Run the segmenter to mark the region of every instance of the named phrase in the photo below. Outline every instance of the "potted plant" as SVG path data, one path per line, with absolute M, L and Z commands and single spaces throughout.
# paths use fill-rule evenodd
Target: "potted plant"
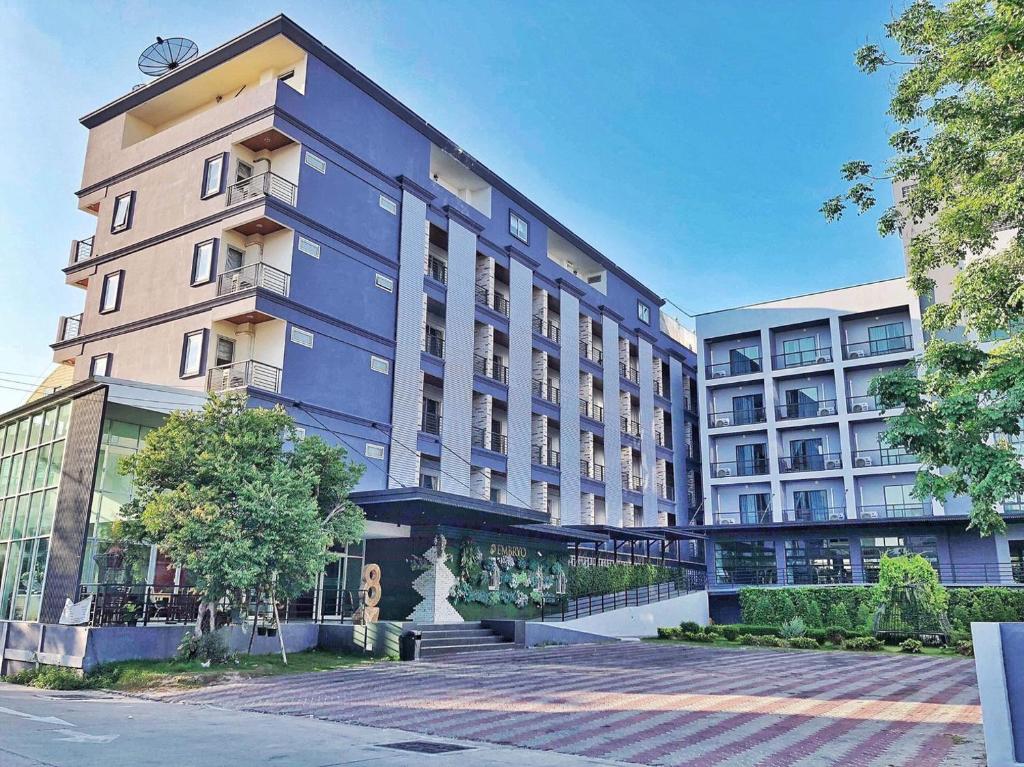
M 258 636 L 267 636 L 268 629 L 266 625 L 262 623 L 258 623 L 256 629 Z
M 271 623 L 266 626 L 266 635 L 269 637 L 276 637 L 278 629 L 276 623 Z
M 130 600 L 123 605 L 122 610 L 124 620 L 127 625 L 133 627 L 137 625 L 138 619 L 138 614 L 139 606 Z

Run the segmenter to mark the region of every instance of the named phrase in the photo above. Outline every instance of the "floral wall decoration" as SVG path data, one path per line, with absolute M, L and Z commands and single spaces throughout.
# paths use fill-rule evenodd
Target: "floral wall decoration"
M 508 553 L 491 553 L 496 547 L 487 547 L 487 552 L 470 536 L 448 550 L 449 566 L 458 579 L 448 595 L 452 604 L 469 603 L 496 606 L 503 605 L 517 609 L 538 608 L 544 603 L 553 603 L 563 594 L 566 577 L 564 555 L 551 551 L 543 551 L 522 546 L 518 547 L 525 554 L 518 556 Z

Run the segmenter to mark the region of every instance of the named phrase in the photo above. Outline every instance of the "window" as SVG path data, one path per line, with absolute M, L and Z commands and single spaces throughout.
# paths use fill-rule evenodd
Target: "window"
M 327 169 L 327 164 L 325 160 L 307 151 L 304 158 L 306 164 L 321 174 L 325 174 Z
M 195 286 L 209 283 L 213 278 L 215 253 L 217 240 L 213 239 L 197 244 L 194 250 L 190 285 Z
M 737 476 L 745 476 L 767 473 L 767 465 L 766 444 L 757 444 L 737 445 L 735 449 Z
M 784 395 L 785 399 L 784 413 L 786 418 L 802 418 L 818 416 L 818 387 L 802 387 L 785 391 Z
M 735 396 L 732 399 L 733 416 L 736 425 L 759 423 L 765 420 L 764 403 L 763 393 Z
M 303 236 L 299 236 L 298 241 L 298 250 L 319 260 L 320 256 L 321 248 L 319 244 Z
M 185 378 L 199 376 L 202 372 L 206 333 L 206 329 L 187 333 L 184 338 L 180 370 L 180 377 Z
M 111 233 L 118 233 L 130 229 L 132 224 L 135 193 L 136 192 L 132 191 L 115 197 L 111 228 Z
M 370 369 L 376 372 L 384 374 L 389 374 L 390 370 L 390 362 L 386 359 L 371 355 L 370 362 Z
M 398 206 L 396 201 L 385 195 L 381 194 L 379 197 L 379 206 L 386 211 L 396 216 L 398 210 Z
M 204 166 L 201 198 L 206 199 L 221 194 L 224 190 L 224 172 L 226 161 L 226 154 L 221 154 L 214 157 L 209 158 L 205 161 Z
M 760 349 L 756 346 L 749 346 L 729 350 L 730 364 L 730 372 L 734 375 L 744 374 L 756 372 L 760 372 L 761 368 L 760 363 Z
M 393 292 L 394 286 L 394 280 L 390 277 L 377 273 L 375 276 L 375 285 L 379 288 L 387 292 Z
M 901 321 L 882 325 L 869 327 L 868 331 L 870 352 L 873 355 L 882 354 L 910 349 L 909 339 L 905 337 L 904 325 Z
M 102 314 L 113 312 L 119 310 L 121 302 L 123 279 L 124 270 L 120 270 L 104 275 L 100 300 L 99 312 Z
M 277 79 L 283 82 L 293 78 L 295 73 L 294 70 L 289 70 L 278 75 Z
M 236 343 L 234 339 L 229 338 L 222 336 L 218 336 L 215 348 L 215 367 L 220 367 L 229 365 L 234 363 Z
M 420 473 L 420 487 L 423 488 L 433 490 L 438 490 L 439 488 L 438 476 L 432 474 Z
M 885 513 L 887 517 L 897 517 L 920 516 L 924 514 L 924 503 L 913 496 L 914 485 L 886 485 L 883 489 L 885 504 Z
M 227 246 L 224 261 L 223 268 L 225 272 L 233 271 L 241 268 L 244 260 L 244 254 L 242 250 L 232 246 Z
M 783 349 L 782 362 L 784 367 L 800 366 L 814 363 L 817 358 L 817 343 L 815 337 L 804 337 L 796 339 L 790 339 L 783 341 Z
M 637 306 L 638 319 L 648 325 L 651 323 L 651 312 L 650 307 L 642 302 L 638 301 Z
M 528 244 L 528 229 L 529 225 L 526 220 L 514 212 L 510 211 L 509 216 L 509 230 L 511 234 L 525 244 Z
M 798 585 L 822 585 L 852 582 L 852 569 L 849 540 L 844 538 L 827 539 L 787 540 L 785 544 L 787 583 Z
M 385 449 L 383 445 L 371 443 L 366 443 L 364 453 L 366 457 L 377 460 L 383 459 L 385 455 Z
M 91 360 L 90 371 L 90 376 L 109 376 L 111 367 L 112 355 L 109 353 L 93 356 Z
M 312 348 L 314 336 L 312 332 L 298 327 L 293 326 L 291 329 L 290 338 L 292 342 L 307 348 Z
M 777 582 L 776 561 L 776 553 L 772 541 L 730 541 L 715 544 L 716 581 L 721 584 L 773 584 Z
M 824 470 L 824 455 L 823 440 L 819 438 L 792 439 L 789 444 L 791 468 L 793 471 Z
M 939 570 L 939 561 L 937 553 L 937 540 L 935 536 L 921 535 L 923 536 L 899 536 L 863 538 L 860 540 L 864 573 L 866 582 L 877 582 L 879 573 L 880 561 L 883 555 L 894 557 L 910 553 L 920 554 L 937 570 Z
M 253 177 L 254 169 L 252 165 L 239 159 L 236 163 L 235 183 L 239 183 L 247 181 Z
M 739 494 L 740 524 L 761 524 L 771 522 L 770 503 L 770 493 L 751 493 L 749 494 Z
M 794 512 L 793 510 L 794 521 L 802 522 L 811 521 L 824 521 L 832 518 L 831 514 L 836 512 L 842 515 L 840 519 L 846 515 L 840 510 L 829 510 L 828 491 L 823 489 L 815 490 L 797 490 L 793 492 Z
M 1011 571 L 1014 582 L 1024 583 L 1024 541 L 1020 540 L 1009 541 L 1009 547 Z

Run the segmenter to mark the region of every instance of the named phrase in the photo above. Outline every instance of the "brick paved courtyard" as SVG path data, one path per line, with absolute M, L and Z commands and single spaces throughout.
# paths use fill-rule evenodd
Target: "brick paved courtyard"
M 696 767 L 816 767 L 826 765 L 853 767 L 961 767 L 985 765 L 974 664 L 964 659 L 827 652 L 717 649 L 645 643 L 543 648 L 495 653 L 471 653 L 412 664 L 386 663 L 340 671 L 257 680 L 183 693 L 163 693 L 162 699 L 281 714 L 306 716 L 644 764 Z

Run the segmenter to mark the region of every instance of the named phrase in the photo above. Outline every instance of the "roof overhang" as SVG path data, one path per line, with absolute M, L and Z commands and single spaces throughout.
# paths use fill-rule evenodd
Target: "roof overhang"
M 349 499 L 364 509 L 367 519 L 413 526 L 445 525 L 495 531 L 520 525 L 540 524 L 548 521 L 548 514 L 529 509 L 423 488 L 395 488 L 383 490 L 361 491 L 350 494 Z

